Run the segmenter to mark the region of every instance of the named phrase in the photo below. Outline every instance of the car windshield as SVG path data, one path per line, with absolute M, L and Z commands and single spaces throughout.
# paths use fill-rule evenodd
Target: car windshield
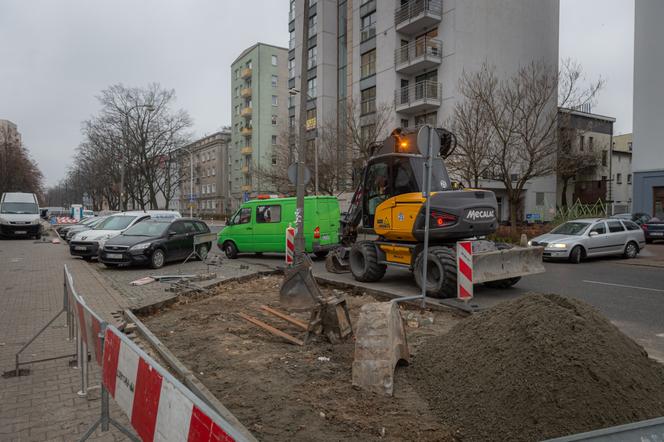
M 123 236 L 141 236 L 154 237 L 161 236 L 168 228 L 170 224 L 169 222 L 150 221 L 144 221 L 137 224 L 126 230 L 123 234 Z
M 93 225 L 97 219 L 98 218 L 85 218 L 78 223 L 81 225 L 85 225 L 85 226 L 89 225 Z
M 7 214 L 39 214 L 39 210 L 38 205 L 34 203 L 20 202 L 6 202 L 1 205 L 0 209 L 0 213 Z
M 555 228 L 555 229 L 550 232 L 551 234 L 570 235 L 582 235 L 589 226 L 591 224 L 584 222 L 567 222 Z
M 95 230 L 123 230 L 137 217 L 135 216 L 117 215 L 119 216 L 112 216 L 108 218 L 95 227 Z

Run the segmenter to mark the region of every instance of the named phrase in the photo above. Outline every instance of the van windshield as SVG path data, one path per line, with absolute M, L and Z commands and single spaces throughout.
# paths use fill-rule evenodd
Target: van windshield
M 39 214 L 38 205 L 34 203 L 22 202 L 5 202 L 0 207 L 0 213 L 7 214 Z

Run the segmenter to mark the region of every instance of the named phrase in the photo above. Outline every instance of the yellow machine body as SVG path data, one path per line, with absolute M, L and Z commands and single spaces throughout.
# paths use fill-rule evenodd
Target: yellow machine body
M 408 193 L 395 196 L 384 201 L 376 207 L 374 222 L 374 229 L 376 234 L 390 241 L 416 242 L 413 232 L 414 223 L 424 201 L 420 192 Z

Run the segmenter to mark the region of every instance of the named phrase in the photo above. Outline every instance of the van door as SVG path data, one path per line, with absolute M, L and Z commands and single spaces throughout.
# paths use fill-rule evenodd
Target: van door
M 239 252 L 253 252 L 255 249 L 253 238 L 253 227 L 254 229 L 252 213 L 252 207 L 242 207 L 233 219 L 234 224 L 233 225 L 232 235 L 230 235 L 230 239 L 234 241 L 237 247 Z
M 285 236 L 286 225 L 282 224 L 282 205 L 278 203 L 274 204 L 265 204 L 257 205 L 255 209 L 255 217 L 254 240 L 256 252 L 284 252 Z

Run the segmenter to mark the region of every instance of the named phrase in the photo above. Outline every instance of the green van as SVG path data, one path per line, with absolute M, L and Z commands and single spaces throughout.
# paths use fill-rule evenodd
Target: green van
M 228 258 L 233 259 L 237 257 L 238 253 L 257 253 L 270 252 L 285 253 L 285 244 L 286 230 L 289 225 L 295 227 L 296 197 L 251 200 L 243 204 L 228 222 L 226 227 L 219 232 L 217 244 L 225 253 Z M 304 218 L 305 248 L 307 253 L 313 253 L 319 257 L 324 257 L 328 251 L 337 245 L 339 241 L 340 211 L 337 198 L 332 196 L 311 196 L 305 198 Z

